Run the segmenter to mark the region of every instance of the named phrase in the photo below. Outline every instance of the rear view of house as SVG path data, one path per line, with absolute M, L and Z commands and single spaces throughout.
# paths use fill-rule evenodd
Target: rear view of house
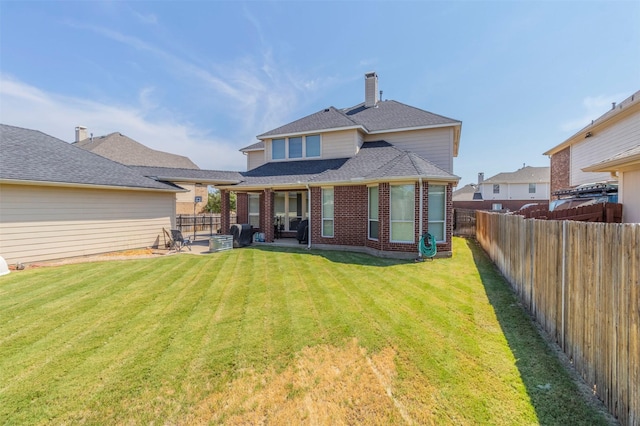
M 436 237 L 439 253 L 451 254 L 452 211 L 451 202 L 452 187 L 460 180 L 453 173 L 453 157 L 457 156 L 462 122 L 391 100 L 381 101 L 378 96 L 378 76 L 372 72 L 365 75 L 365 101 L 349 108 L 339 109 L 331 106 L 305 117 L 259 135 L 260 141 L 241 150 L 247 155 L 247 169 L 240 183 L 221 187 L 223 194 L 223 221 L 228 214 L 228 191 L 236 191 L 238 222 L 248 223 L 265 234 L 266 241 L 273 241 L 276 234 L 293 237 L 302 221 L 308 221 L 308 246 L 318 248 L 329 247 L 364 250 L 373 254 L 415 256 L 420 237 L 428 231 Z

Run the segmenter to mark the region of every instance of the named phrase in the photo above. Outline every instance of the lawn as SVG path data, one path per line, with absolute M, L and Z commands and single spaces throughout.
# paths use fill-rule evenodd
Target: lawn
M 0 423 L 7 424 L 265 424 L 607 424 L 603 416 L 585 401 L 563 367 L 538 334 L 502 279 L 475 243 L 454 238 L 454 258 L 418 263 L 380 259 L 361 254 L 274 248 L 247 248 L 201 256 L 186 254 L 161 258 L 87 263 L 24 270 L 0 278 Z

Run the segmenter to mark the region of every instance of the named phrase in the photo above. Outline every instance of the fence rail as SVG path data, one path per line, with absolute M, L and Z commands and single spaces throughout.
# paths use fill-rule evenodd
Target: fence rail
M 200 215 L 176 215 L 176 227 L 183 233 L 189 234 L 208 231 L 212 235 L 219 232 L 221 225 L 221 214 L 204 214 Z M 231 213 L 230 220 L 230 224 L 236 224 L 236 215 Z M 229 230 L 225 230 L 221 233 L 225 233 Z
M 477 211 L 476 216 L 476 238 L 509 282 L 523 303 L 549 335 L 553 337 L 572 362 L 578 372 L 622 425 L 640 426 L 640 224 L 593 223 L 528 219 L 524 217 Z

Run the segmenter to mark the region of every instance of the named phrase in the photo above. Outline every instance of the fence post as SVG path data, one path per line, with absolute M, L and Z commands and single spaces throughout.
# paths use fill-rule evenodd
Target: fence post
M 562 267 L 561 271 L 562 275 L 561 283 L 562 287 L 561 298 L 561 344 L 562 349 L 566 354 L 565 341 L 565 305 L 566 267 L 566 250 L 567 228 L 566 230 L 567 221 L 562 221 L 562 246 L 561 250 L 562 254 Z

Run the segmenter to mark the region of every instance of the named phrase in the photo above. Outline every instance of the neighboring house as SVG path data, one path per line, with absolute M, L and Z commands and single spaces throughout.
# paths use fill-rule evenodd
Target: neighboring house
M 453 174 L 453 157 L 458 156 L 461 122 L 391 100 L 378 100 L 378 76 L 369 72 L 365 76 L 365 102 L 350 108 L 340 109 L 330 107 L 258 136 L 261 141 L 241 150 L 247 155 L 247 170 L 239 183 L 220 187 L 223 195 L 223 229 L 228 219 L 228 191 L 236 191 L 238 222 L 251 224 L 265 234 L 266 242 L 274 241 L 274 225 L 279 224 L 286 236 L 293 236 L 301 220 L 309 220 L 309 247 L 355 249 L 382 255 L 416 256 L 420 236 L 428 231 L 436 236 L 439 253 L 451 255 L 452 215 L 452 189 L 460 179 Z
M 579 185 L 598 182 L 618 181 L 618 202 L 623 204 L 623 222 L 640 223 L 640 154 L 640 90 L 631 96 L 618 104 L 613 104 L 612 109 L 595 120 L 565 141 L 544 153 L 550 157 L 551 167 L 551 188 L 552 194 L 557 191 L 573 188 Z
M 472 202 L 474 199 L 474 195 L 477 190 L 477 184 L 468 184 L 454 191 L 452 195 L 453 207 L 456 208 L 468 208 L 462 206 L 466 205 L 464 203 Z
M 175 194 L 183 190 L 172 185 L 147 178 L 128 167 L 77 147 L 41 132 L 7 125 L 0 125 L 0 255 L 10 263 L 39 261 L 152 246 L 162 242 L 164 228 L 168 230 L 174 226 L 175 214 Z
M 199 167 L 188 158 L 184 156 L 169 153 L 152 149 L 120 133 L 116 132 L 103 136 L 94 137 L 93 135 L 88 136 L 86 127 L 79 126 L 75 128 L 76 138 L 74 145 L 122 164 L 132 166 L 194 170 L 199 170 Z M 176 193 L 176 214 L 193 214 L 194 210 L 199 214 L 207 204 L 208 198 L 207 185 L 200 182 L 189 180 L 173 182 L 187 191 Z M 195 196 L 200 196 L 201 202 L 195 203 Z
M 478 182 L 473 193 L 469 194 L 470 188 L 464 187 L 464 191 L 455 196 L 453 204 L 454 208 L 482 210 L 503 210 L 514 211 L 520 209 L 523 205 L 534 203 L 548 205 L 550 186 L 550 167 L 542 167 L 525 166 L 514 172 L 503 172 L 485 180 L 483 172 L 478 174 Z

